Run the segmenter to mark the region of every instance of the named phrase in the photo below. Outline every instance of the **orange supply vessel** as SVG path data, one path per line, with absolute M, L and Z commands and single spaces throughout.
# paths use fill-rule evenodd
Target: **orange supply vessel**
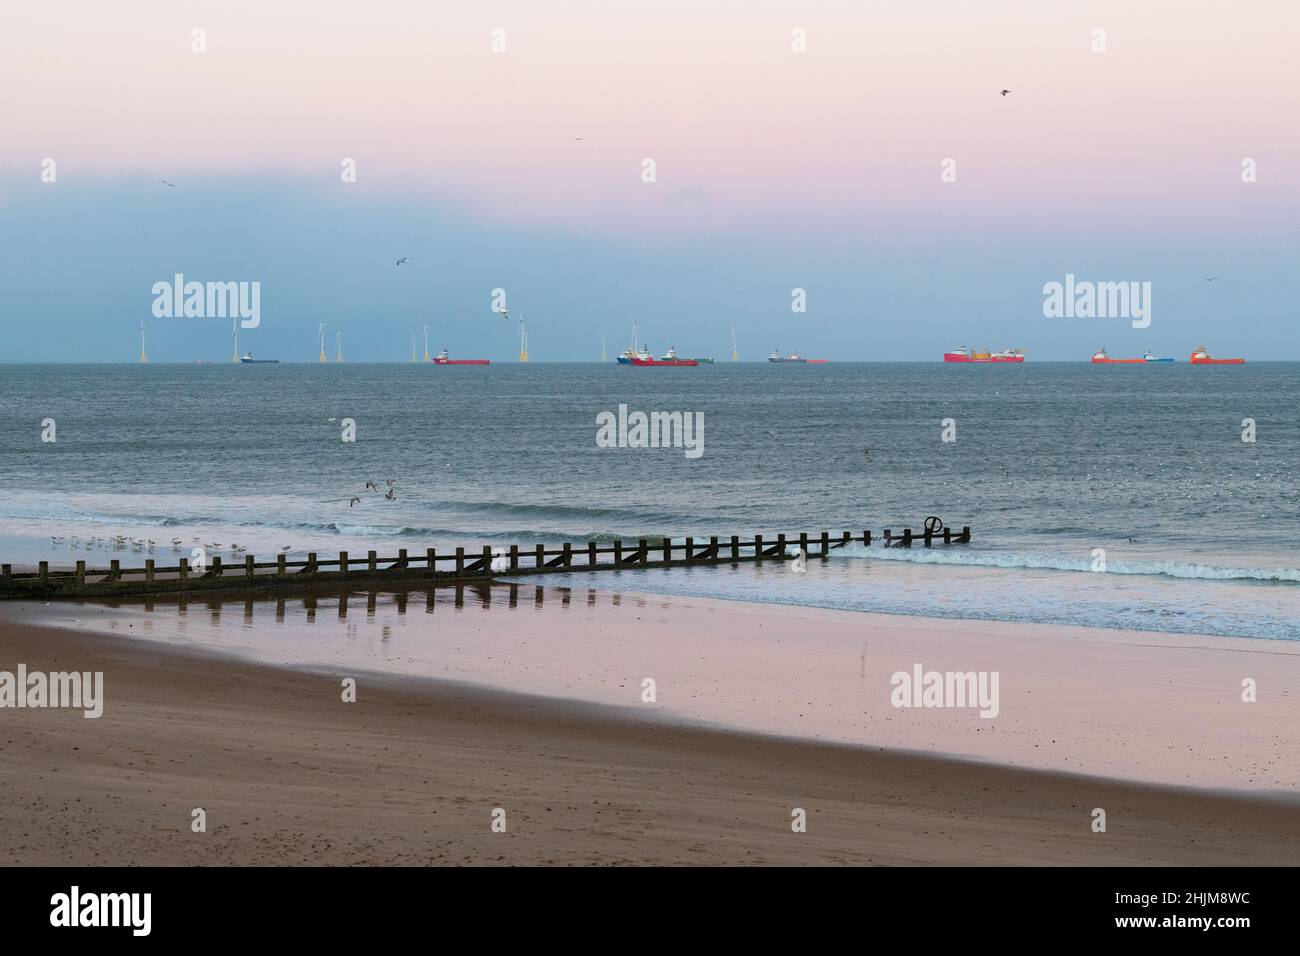
M 951 363 L 1022 363 L 1024 359 L 1024 351 L 1017 349 L 1013 349 L 990 353 L 986 350 L 976 350 L 972 352 L 963 346 L 944 354 L 944 362 Z
M 1144 364 L 1146 360 L 1143 358 L 1115 358 L 1109 357 L 1104 348 L 1094 354 L 1091 359 L 1092 364 Z
M 433 363 L 437 365 L 489 365 L 491 360 L 483 359 L 451 359 L 448 354 L 448 350 L 444 349 L 433 359 Z
M 1236 365 L 1245 363 L 1245 358 L 1236 358 L 1216 359 L 1211 357 L 1203 345 L 1192 352 L 1189 361 L 1192 364 L 1207 365 Z

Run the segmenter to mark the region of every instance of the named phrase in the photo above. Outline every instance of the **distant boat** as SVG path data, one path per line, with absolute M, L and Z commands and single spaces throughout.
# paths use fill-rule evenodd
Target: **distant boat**
M 698 358 L 694 359 L 697 363 L 702 364 L 714 364 L 714 359 L 710 357 L 706 358 Z
M 483 359 L 451 359 L 447 349 L 443 349 L 438 355 L 434 357 L 433 363 L 437 365 L 489 365 L 491 360 Z
M 649 366 L 653 367 L 668 366 L 693 367 L 698 365 L 698 360 L 679 357 L 675 349 L 670 347 L 665 355 L 659 359 L 654 359 L 644 346 L 641 350 L 627 349 L 619 358 L 619 363 L 635 366 Z
M 1173 363 L 1175 359 L 1167 357 L 1157 357 L 1148 351 L 1144 354 L 1142 362 L 1147 363 Z
M 978 350 L 972 351 L 963 346 L 948 352 L 944 353 L 943 362 L 949 363 L 1023 363 L 1025 359 L 1025 353 L 1019 349 L 1011 349 L 991 353 L 986 350 Z
M 1142 364 L 1145 359 L 1137 358 L 1111 358 L 1103 347 L 1098 352 L 1094 353 L 1091 359 L 1091 364 Z
M 280 364 L 279 360 L 255 359 L 250 351 L 241 356 L 239 360 L 241 364 Z
M 1192 352 L 1189 360 L 1191 364 L 1204 365 L 1230 365 L 1245 364 L 1245 358 L 1238 358 L 1216 359 L 1211 357 L 1203 345 Z

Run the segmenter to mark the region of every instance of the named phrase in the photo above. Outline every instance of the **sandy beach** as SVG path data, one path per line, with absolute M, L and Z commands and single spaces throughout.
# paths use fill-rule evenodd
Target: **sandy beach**
M 865 741 L 887 723 L 872 690 L 865 711 L 879 715 L 859 744 L 722 726 L 715 710 L 598 702 L 580 682 L 560 692 L 542 667 L 532 668 L 537 694 L 519 693 L 500 668 L 491 687 L 467 671 L 417 676 L 318 662 L 311 668 L 246 660 L 214 641 L 150 640 L 52 625 L 69 608 L 47 608 L 39 626 L 32 609 L 0 608 L 0 667 L 104 672 L 105 714 L 94 721 L 68 710 L 4 710 L 0 835 L 10 864 L 690 864 L 1294 864 L 1300 857 L 1300 809 L 1293 782 L 1297 656 L 1274 642 L 1247 641 L 1244 649 L 1166 636 L 1164 645 L 1103 632 L 1064 636 L 1017 628 L 705 602 L 674 602 L 665 622 L 626 594 L 618 606 L 580 602 L 438 614 L 429 634 L 447 646 L 496 640 L 495 655 L 514 643 L 579 657 L 616 632 L 651 647 L 668 631 L 689 636 L 700 662 L 723 658 L 760 625 L 796 627 L 817 688 L 817 649 L 834 658 L 837 627 L 871 628 L 880 674 L 904 658 L 941 666 L 977 646 L 985 649 L 970 666 L 1014 665 L 1003 677 L 1002 715 L 992 721 L 950 711 L 906 711 L 908 731 Z M 1082 775 L 1059 770 L 1063 760 L 1093 769 L 1100 751 L 1132 752 L 1114 767 L 1146 762 L 1163 747 L 1171 756 L 1151 774 Z M 1248 659 L 1276 704 L 1230 706 L 1234 689 L 1217 685 L 1239 672 Z M 1121 672 L 1143 682 L 1145 722 L 1125 733 L 1127 686 L 1104 683 Z M 1229 756 L 1251 769 L 1231 791 L 1222 785 Z M 731 666 L 754 679 L 764 659 L 731 655 Z M 358 702 L 341 702 L 342 675 L 358 678 Z M 1185 773 L 1197 789 L 1141 782 Z M 273 625 L 261 624 L 244 635 L 275 647 Z M 191 833 L 191 811 L 207 810 L 207 833 Z M 1106 809 L 1107 832 L 1092 832 L 1093 808 Z M 506 833 L 492 833 L 492 810 L 505 809 Z M 794 809 L 806 810 L 807 833 L 790 829 Z M 777 653 L 768 663 L 779 672 L 791 662 Z M 586 673 L 602 672 L 597 657 L 586 660 Z M 761 680 L 750 688 L 755 699 L 769 692 Z M 527 672 L 534 661 L 525 656 L 511 665 Z M 1034 751 L 1057 755 L 1033 764 Z M 693 679 L 715 680 L 707 666 Z

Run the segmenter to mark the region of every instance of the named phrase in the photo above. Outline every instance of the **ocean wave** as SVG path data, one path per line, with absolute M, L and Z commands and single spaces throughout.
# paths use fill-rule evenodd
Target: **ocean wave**
M 1300 569 L 1280 567 L 1247 567 L 1210 565 L 1174 560 L 1108 560 L 1105 572 L 1093 572 L 1092 556 L 1028 553 L 900 549 L 866 548 L 860 545 L 852 545 L 831 554 L 850 557 L 926 564 L 1011 569 L 1051 570 L 1109 574 L 1161 576 L 1184 579 L 1258 581 L 1263 582 L 1300 583 Z

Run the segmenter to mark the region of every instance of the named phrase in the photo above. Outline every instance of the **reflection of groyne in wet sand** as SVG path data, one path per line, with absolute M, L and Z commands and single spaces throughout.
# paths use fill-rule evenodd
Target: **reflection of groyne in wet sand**
M 396 557 L 381 558 L 372 550 L 363 559 L 340 551 L 337 559 L 320 560 L 314 552 L 304 561 L 290 561 L 280 554 L 274 562 L 259 562 L 251 554 L 238 564 L 225 564 L 215 556 L 205 568 L 191 567 L 188 558 L 180 558 L 177 566 L 159 567 L 149 558 L 142 568 L 121 568 L 119 560 L 112 560 L 108 569 L 87 569 L 83 560 L 71 571 L 51 571 L 44 560 L 35 572 L 14 572 L 10 564 L 0 565 L 0 599 L 85 598 L 178 593 L 336 589 L 372 585 L 403 587 L 490 579 L 496 575 L 520 575 L 714 565 L 792 559 L 791 549 L 799 548 L 807 558 L 828 558 L 830 551 L 853 543 L 872 544 L 872 532 L 863 533 L 778 535 L 771 539 L 757 534 L 751 539 L 710 537 L 706 542 L 688 536 L 679 544 L 666 539 L 653 545 L 644 537 L 634 544 L 615 539 L 612 546 L 601 547 L 595 542 L 525 549 L 513 544 L 508 550 L 483 546 L 480 553 L 468 553 L 462 546 L 447 554 L 430 547 L 422 554 L 401 548 Z M 930 517 L 923 532 L 914 535 L 909 527 L 896 537 L 888 528 L 878 540 L 884 547 L 901 547 L 967 544 L 971 539 L 968 525 L 959 534 Z

